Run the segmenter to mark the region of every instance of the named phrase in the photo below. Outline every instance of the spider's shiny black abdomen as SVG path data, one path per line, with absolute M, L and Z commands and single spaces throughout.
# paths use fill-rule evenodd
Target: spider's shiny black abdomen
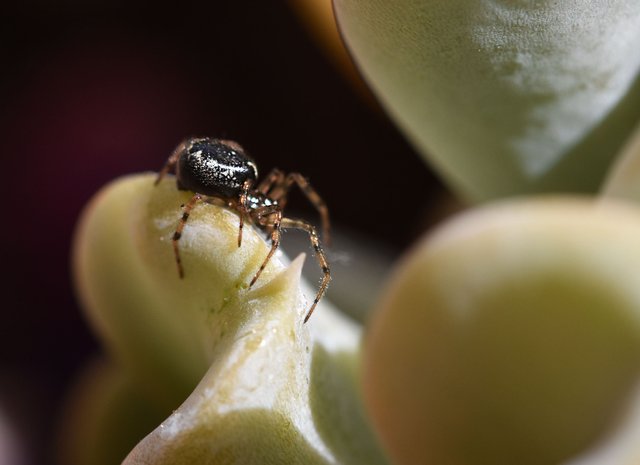
M 240 146 L 232 142 L 209 138 L 190 139 L 177 160 L 176 172 L 179 189 L 189 190 L 203 195 L 227 198 L 234 198 L 238 197 L 246 180 L 256 181 L 258 175 L 256 164 L 244 151 Z

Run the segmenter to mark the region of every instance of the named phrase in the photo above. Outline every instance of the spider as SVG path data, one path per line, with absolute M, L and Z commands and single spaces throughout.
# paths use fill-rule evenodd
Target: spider
M 158 175 L 154 184 L 158 184 L 169 171 L 175 170 L 178 190 L 191 190 L 195 194 L 183 207 L 183 213 L 172 239 L 174 253 L 180 279 L 185 276 L 180 256 L 178 244 L 191 211 L 199 201 L 226 206 L 239 214 L 238 247 L 241 247 L 243 230 L 245 220 L 268 232 L 271 238 L 271 248 L 249 284 L 249 288 L 254 285 L 280 244 L 281 232 L 283 228 L 301 229 L 307 232 L 323 275 L 317 294 L 304 319 L 306 324 L 325 292 L 331 279 L 329 266 L 315 227 L 306 221 L 284 217 L 283 213 L 290 188 L 296 184 L 318 211 L 321 217 L 325 242 L 329 240 L 329 215 L 327 206 L 318 194 L 301 174 L 294 172 L 287 174 L 275 168 L 260 183 L 256 184 L 258 176 L 257 166 L 240 145 L 234 141 L 210 138 L 188 138 L 175 149 Z

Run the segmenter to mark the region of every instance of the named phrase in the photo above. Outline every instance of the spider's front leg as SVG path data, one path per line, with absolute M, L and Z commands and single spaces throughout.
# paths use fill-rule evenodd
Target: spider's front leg
M 280 223 L 282 228 L 289 228 L 302 229 L 308 233 L 311 244 L 314 249 L 316 258 L 321 268 L 323 275 L 323 277 L 315 298 L 304 319 L 304 324 L 308 321 L 314 311 L 316 306 L 325 293 L 331 280 L 330 269 L 324 252 L 314 226 L 303 220 L 286 218 L 282 218 Z
M 184 207 L 183 214 L 173 235 L 172 240 L 172 245 L 180 279 L 184 278 L 184 271 L 182 265 L 179 251 L 178 242 L 182 236 L 182 232 L 192 210 L 195 206 L 198 201 L 202 200 L 202 196 L 196 193 Z
M 280 185 L 284 182 L 286 177 L 284 172 L 277 168 L 273 168 L 269 173 L 257 186 L 257 190 L 266 196 L 273 197 L 269 192 L 274 186 Z
M 253 286 L 276 251 L 280 243 L 281 231 L 282 211 L 278 206 L 275 205 L 271 206 L 265 206 L 258 209 L 253 212 L 257 223 L 271 229 L 271 240 L 272 244 L 269 253 L 252 279 L 249 285 L 249 289 Z
M 250 190 L 253 182 L 249 179 L 244 181 L 241 192 L 238 205 L 237 206 L 237 210 L 239 214 L 239 220 L 238 243 L 238 247 L 240 247 L 242 242 L 243 229 L 244 225 L 244 218 L 248 213 L 248 209 L 246 204 L 249 190 Z
M 269 178 L 266 178 L 261 185 L 262 186 L 268 179 L 271 183 L 263 187 L 270 189 L 268 196 L 278 201 L 283 210 L 287 202 L 287 196 L 293 184 L 297 185 L 299 189 L 303 192 L 309 201 L 316 209 L 320 215 L 322 223 L 323 238 L 326 244 L 330 246 L 330 226 L 329 211 L 327 206 L 323 199 L 304 176 L 296 172 L 290 173 L 285 176 L 280 170 L 273 170 Z

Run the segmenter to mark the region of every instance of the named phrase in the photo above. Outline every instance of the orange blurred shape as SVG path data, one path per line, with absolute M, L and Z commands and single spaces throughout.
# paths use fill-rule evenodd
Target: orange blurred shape
M 378 108 L 375 98 L 368 88 L 360 73 L 354 64 L 343 42 L 333 13 L 332 0 L 289 0 L 289 3 L 299 18 L 303 22 L 314 39 L 323 50 L 330 60 L 353 86 L 361 97 L 370 104 Z

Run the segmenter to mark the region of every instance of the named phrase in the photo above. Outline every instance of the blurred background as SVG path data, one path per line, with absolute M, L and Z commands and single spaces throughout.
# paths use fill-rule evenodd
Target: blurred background
M 4 64 L 0 77 L 0 153 L 4 175 L 1 184 L 4 216 L 2 233 L 2 308 L 0 319 L 0 426 L 12 440 L 3 449 L 16 448 L 12 464 L 51 464 L 51 444 L 65 394 L 85 363 L 101 350 L 77 305 L 70 277 L 69 255 L 74 226 L 84 204 L 102 185 L 121 175 L 159 169 L 178 141 L 189 135 L 208 135 L 238 140 L 253 156 L 264 174 L 273 167 L 304 173 L 327 201 L 336 227 L 370 239 L 392 253 L 403 251 L 439 213 L 444 190 L 362 87 L 350 80 L 315 38 L 322 29 L 309 28 L 291 3 L 239 0 L 214 0 L 207 2 L 183 1 L 170 8 L 155 2 L 14 2 L 3 6 L 0 21 L 0 48 Z M 314 212 L 299 193 L 292 196 L 291 206 L 313 220 Z

